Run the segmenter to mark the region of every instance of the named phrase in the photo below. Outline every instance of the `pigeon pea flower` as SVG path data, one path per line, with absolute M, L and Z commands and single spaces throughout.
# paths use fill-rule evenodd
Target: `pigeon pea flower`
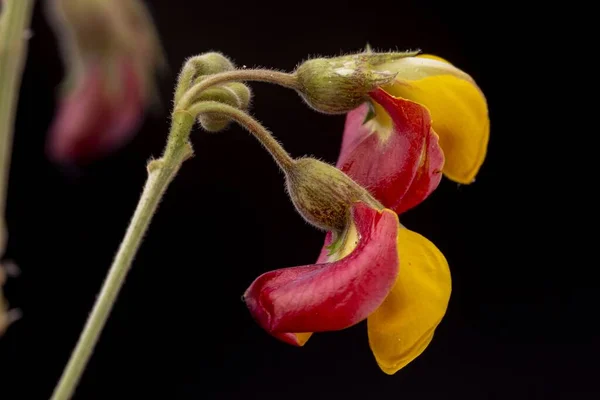
M 370 101 L 369 93 L 379 88 L 396 97 L 412 101 L 427 108 L 431 116 L 433 129 L 439 137 L 439 142 L 446 159 L 443 172 L 449 179 L 466 185 L 473 182 L 485 158 L 489 137 L 489 122 L 486 98 L 471 76 L 442 59 L 431 55 L 419 55 L 415 52 L 393 53 L 376 53 L 368 50 L 359 54 L 337 57 L 308 60 L 299 66 L 295 73 L 298 82 L 297 89 L 306 102 L 317 111 L 330 114 L 345 114 Z M 387 137 L 392 128 L 392 117 L 376 102 L 371 102 L 370 129 L 381 137 Z
M 316 264 L 281 269 L 268 272 L 258 277 L 245 292 L 244 299 L 252 315 L 262 328 L 278 339 L 295 346 L 303 346 L 314 332 L 341 330 L 368 319 L 370 345 L 381 368 L 388 373 L 394 373 L 421 353 L 430 341 L 435 328 L 445 313 L 450 293 L 450 274 L 445 258 L 430 241 L 400 225 L 397 214 L 366 194 L 364 189 L 340 170 L 311 159 L 302 159 L 296 162 L 302 166 L 286 172 L 289 193 L 297 209 L 306 220 L 314 225 L 328 230 L 324 246 Z
M 399 214 L 422 202 L 439 184 L 444 163 L 444 154 L 440 148 L 437 135 L 433 130 L 429 111 L 423 106 L 411 101 L 395 97 L 378 88 L 370 93 L 371 101 L 391 117 L 390 130 L 374 132 L 369 122 L 364 122 L 372 111 L 366 104 L 348 114 L 337 167 L 370 192 L 385 207 Z M 448 263 L 438 248 L 426 238 L 400 225 L 395 246 L 399 256 L 399 272 L 396 282 L 382 304 L 368 316 L 367 322 L 370 347 L 380 368 L 389 375 L 395 373 L 421 354 L 431 341 L 435 330 L 445 314 L 451 293 L 451 278 Z M 326 249 L 331 245 L 331 237 L 327 235 L 325 244 L 317 262 L 332 260 Z M 304 333 L 301 337 L 305 344 L 310 334 Z
M 138 0 L 52 0 L 47 2 L 47 11 L 62 48 L 66 74 L 62 87 L 56 116 L 50 128 L 47 144 L 48 156 L 60 163 L 82 163 L 95 160 L 120 148 L 131 139 L 142 121 L 144 111 L 154 99 L 154 75 L 163 62 L 162 51 L 150 17 L 144 5 Z
M 253 316 L 265 330 L 287 343 L 303 346 L 313 333 L 343 329 L 366 319 L 370 347 L 380 368 L 387 374 L 394 374 L 420 355 L 427 347 L 446 312 L 451 293 L 451 277 L 448 264 L 442 252 L 430 241 L 400 224 L 397 215 L 419 204 L 433 192 L 440 182 L 442 173 L 459 183 L 472 183 L 484 159 L 489 135 L 489 121 L 485 97 L 468 75 L 439 58 L 405 53 L 375 53 L 367 52 L 355 55 L 305 61 L 295 72 L 297 91 L 312 108 L 328 114 L 348 113 L 338 165 L 345 177 L 370 194 L 374 201 L 365 205 L 332 189 L 336 196 L 321 195 L 325 201 L 315 202 L 311 198 L 335 183 L 332 179 L 318 188 L 307 184 L 307 197 L 301 201 L 295 200 L 288 181 L 288 188 L 298 212 L 313 211 L 307 221 L 328 230 L 323 248 L 316 264 L 267 272 L 254 281 L 246 292 L 245 300 Z M 339 207 L 351 210 L 344 225 L 314 223 L 331 214 L 341 216 Z M 390 287 L 392 263 L 398 271 Z M 393 219 L 396 230 L 387 228 Z M 313 207 L 298 207 L 306 202 Z M 391 254 L 397 257 L 393 264 Z
M 394 81 L 381 87 L 390 95 L 415 102 L 426 107 L 431 114 L 433 130 L 439 135 L 439 144 L 444 153 L 445 161 L 443 172 L 448 178 L 459 183 L 468 184 L 473 182 L 486 156 L 490 128 L 486 98 L 471 76 L 442 59 L 431 55 L 420 55 L 412 57 L 405 57 L 381 64 L 375 67 L 377 70 L 396 73 Z M 375 102 L 374 107 L 374 117 L 370 125 L 371 129 L 384 136 L 390 131 L 393 117 Z
M 258 277 L 245 292 L 244 299 L 252 315 L 262 328 L 274 336 L 290 344 L 302 345 L 309 335 L 302 335 L 303 332 L 317 332 L 343 329 L 364 320 L 383 302 L 396 280 L 398 273 L 398 253 L 396 247 L 396 240 L 399 229 L 398 218 L 393 211 L 384 209 L 368 192 L 335 167 L 312 158 L 300 158 L 284 168 L 288 192 L 293 203 L 301 216 L 312 225 L 328 231 L 330 257 L 315 264 L 281 269 L 268 272 Z

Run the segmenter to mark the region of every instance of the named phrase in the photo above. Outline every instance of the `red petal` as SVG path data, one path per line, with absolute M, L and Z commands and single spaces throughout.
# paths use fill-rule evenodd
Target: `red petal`
M 441 178 L 441 166 L 443 162 L 443 154 L 437 143 L 437 136 L 431 128 L 431 120 L 428 110 L 419 104 L 390 95 L 381 88 L 370 93 L 372 99 L 381 105 L 392 119 L 393 128 L 388 138 L 383 138 L 362 123 L 367 112 L 367 106 L 365 105 L 349 113 L 347 117 L 341 153 L 337 164 L 340 169 L 366 188 L 386 207 L 400 213 L 421 202 L 437 187 Z
M 108 80 L 104 70 L 98 65 L 93 65 L 88 68 L 80 84 L 60 102 L 57 114 L 50 129 L 47 146 L 49 157 L 58 162 L 68 162 L 83 163 L 97 159 L 119 148 L 131 138 L 141 119 L 143 111 L 143 103 L 141 83 L 128 60 L 124 59 L 120 63 L 117 77 L 118 85 L 115 95 L 109 95 Z
M 95 66 L 88 69 L 79 85 L 60 102 L 56 116 L 49 131 L 47 146 L 48 156 L 55 161 L 60 162 L 77 161 L 85 155 L 95 151 L 99 144 L 101 135 L 109 123 L 109 114 L 110 106 L 105 94 L 101 68 Z
M 363 204 L 357 204 L 353 207 L 352 215 L 360 238 L 356 248 L 345 258 L 334 262 L 288 268 L 267 272 L 256 279 L 247 290 L 244 296 L 247 305 L 253 316 L 263 328 L 280 339 L 292 344 L 297 344 L 295 338 L 288 332 L 318 332 L 344 329 L 363 320 L 382 303 L 395 281 L 398 271 L 398 257 L 396 241 L 398 229 L 397 215 L 388 210 L 379 212 Z
M 394 210 L 400 214 L 417 205 L 430 195 L 438 186 L 442 177 L 442 171 L 444 163 L 444 155 L 439 143 L 439 136 L 431 129 L 429 134 L 426 139 L 426 143 L 421 164 L 411 185 L 398 205 Z

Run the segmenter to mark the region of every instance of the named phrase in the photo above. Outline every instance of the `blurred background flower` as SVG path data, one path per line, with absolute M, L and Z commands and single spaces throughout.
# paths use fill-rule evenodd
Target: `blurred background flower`
M 155 97 L 154 82 L 156 70 L 163 64 L 162 53 L 156 31 L 150 16 L 143 3 L 138 0 L 50 0 L 47 4 L 48 15 L 60 42 L 66 72 L 56 116 L 49 133 L 47 148 L 49 158 L 62 163 L 83 163 L 92 161 L 118 149 L 130 140 L 139 127 L 145 109 Z

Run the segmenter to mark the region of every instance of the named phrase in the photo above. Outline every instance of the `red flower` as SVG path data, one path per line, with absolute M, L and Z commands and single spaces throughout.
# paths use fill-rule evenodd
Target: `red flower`
M 47 3 L 50 18 L 59 37 L 66 69 L 66 85 L 68 89 L 59 102 L 56 115 L 49 132 L 47 147 L 49 157 L 58 162 L 72 162 L 81 163 L 95 160 L 118 149 L 131 139 L 140 125 L 145 109 L 152 100 L 154 73 L 162 62 L 162 54 L 152 22 L 143 4 L 136 0 L 107 0 L 94 2 L 74 0 L 52 0 Z
M 451 277 L 446 259 L 432 242 L 400 225 L 398 230 L 377 235 L 364 235 L 360 228 L 354 236 L 345 231 L 341 245 L 337 242 L 332 246 L 330 232 L 327 236 L 317 265 L 269 272 L 255 281 L 246 294 L 246 301 L 258 322 L 270 333 L 289 343 L 303 346 L 313 332 L 342 329 L 367 318 L 369 343 L 378 364 L 385 373 L 393 374 L 420 355 L 430 343 L 436 328 L 445 314 L 451 291 Z M 442 60 L 426 57 L 406 57 L 376 67 L 383 72 L 398 72 L 395 82 L 369 92 L 370 104 L 363 105 L 348 113 L 341 152 L 336 166 L 372 194 L 387 209 L 382 211 L 391 217 L 391 210 L 401 213 L 423 201 L 439 184 L 442 173 L 461 183 L 471 183 L 484 160 L 489 131 L 485 98 L 469 76 Z M 383 265 L 379 258 L 354 257 L 354 253 L 362 251 L 361 240 L 378 241 L 387 249 L 382 254 L 394 251 L 399 261 Z M 397 276 L 382 302 L 383 288 L 387 288 L 391 265 L 399 270 Z M 362 281 L 367 278 L 387 283 L 373 290 Z M 330 95 L 328 104 L 335 104 Z M 443 143 L 438 131 L 443 133 Z M 322 92 L 332 94 L 324 88 Z

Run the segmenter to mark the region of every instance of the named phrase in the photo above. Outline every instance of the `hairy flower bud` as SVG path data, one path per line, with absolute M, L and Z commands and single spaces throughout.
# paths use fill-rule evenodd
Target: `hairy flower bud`
M 186 63 L 186 68 L 189 67 L 193 69 L 194 73 L 193 79 L 195 79 L 194 83 L 197 83 L 203 79 L 208 75 L 214 74 L 235 69 L 235 66 L 231 60 L 221 53 L 217 52 L 209 52 L 197 56 L 191 57 Z
M 286 173 L 288 192 L 295 207 L 307 222 L 319 228 L 341 233 L 347 225 L 350 208 L 354 202 L 361 201 L 377 209 L 383 209 L 380 203 L 376 200 L 362 187 L 345 174 L 331 165 L 312 158 L 302 158 L 295 161 L 294 165 Z
M 234 82 L 205 90 L 199 97 L 198 101 L 215 101 L 227 104 L 233 107 L 244 110 L 248 108 L 251 96 L 250 90 L 245 84 Z M 198 121 L 203 129 L 209 132 L 218 132 L 223 130 L 228 127 L 231 122 L 230 118 L 217 114 L 199 114 Z
M 176 104 L 181 98 L 192 86 L 201 82 L 211 75 L 235 69 L 235 65 L 223 54 L 216 52 L 210 52 L 189 58 L 184 65 L 180 74 L 175 96 Z M 241 82 L 231 82 L 226 84 L 211 87 L 201 92 L 193 98 L 193 101 L 214 101 L 221 102 L 242 110 L 247 110 L 250 103 L 252 94 L 250 88 Z M 219 132 L 227 128 L 232 120 L 219 114 L 200 114 L 197 119 L 202 128 L 209 132 Z
M 317 111 L 329 114 L 342 114 L 351 111 L 367 100 L 369 92 L 377 87 L 391 83 L 396 76 L 396 72 L 373 68 L 379 65 L 401 58 L 413 55 L 415 53 L 377 53 L 365 52 L 353 55 L 330 58 L 319 58 L 306 61 L 299 66 L 295 72 L 298 82 L 298 91 L 308 104 Z

